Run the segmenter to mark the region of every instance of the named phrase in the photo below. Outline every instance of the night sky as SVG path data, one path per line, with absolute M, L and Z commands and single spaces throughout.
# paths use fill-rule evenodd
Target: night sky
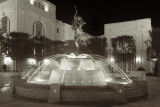
M 75 3 L 76 4 L 78 12 L 79 15 L 83 17 L 83 19 L 87 22 L 85 26 L 83 27 L 84 31 L 92 35 L 100 35 L 104 34 L 104 24 L 117 22 L 133 20 L 138 19 L 147 18 L 151 18 L 152 20 L 152 26 L 155 27 L 160 27 L 160 4 L 157 2 L 150 2 L 138 0 L 130 0 L 126 1 L 122 0 L 47 0 L 50 1 L 57 6 L 57 19 L 69 24 L 71 24 L 75 12 L 74 7 Z

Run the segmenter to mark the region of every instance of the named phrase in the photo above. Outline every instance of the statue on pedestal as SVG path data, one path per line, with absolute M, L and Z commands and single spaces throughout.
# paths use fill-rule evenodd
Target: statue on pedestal
M 82 29 L 82 27 L 86 24 L 81 16 L 78 16 L 77 10 L 75 5 L 76 14 L 75 12 L 74 18 L 72 22 L 72 28 L 74 32 L 74 41 L 77 49 L 79 50 L 79 44 L 81 39 L 82 38 L 80 37 L 85 35 Z

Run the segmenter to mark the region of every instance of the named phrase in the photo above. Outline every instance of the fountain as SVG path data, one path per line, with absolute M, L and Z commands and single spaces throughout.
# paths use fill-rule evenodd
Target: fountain
M 124 101 L 131 98 L 135 98 L 147 95 L 147 85 L 145 81 L 134 81 L 129 78 L 121 69 L 114 64 L 107 61 L 107 59 L 103 57 L 98 55 L 94 55 L 82 54 L 77 56 L 72 53 L 71 55 L 62 54 L 54 55 L 45 59 L 35 66 L 33 68 L 20 78 L 13 79 L 11 83 L 11 89 L 10 91 L 12 95 L 16 95 L 25 97 L 30 98 L 46 100 L 53 102 L 76 101 L 80 101 L 84 102 L 89 101 L 114 101 L 119 102 Z
M 75 55 L 73 52 L 69 55 L 63 54 L 59 54 L 51 56 L 43 60 L 36 65 L 24 75 L 20 78 L 13 79 L 11 83 L 11 87 L 10 91 L 11 95 L 16 95 L 29 98 L 37 99 L 46 100 L 50 102 L 56 102 L 75 101 L 86 102 L 91 101 L 95 102 L 100 101 L 98 102 L 109 101 L 122 102 L 127 100 L 127 99 L 140 97 L 148 94 L 147 89 L 147 85 L 146 81 L 131 80 L 120 68 L 113 63 L 109 62 L 106 58 L 98 55 L 90 54 L 81 54 Z M 77 11 L 73 21 L 72 25 L 74 33 L 75 44 L 77 48 L 77 52 L 79 49 L 79 44 L 83 33 L 81 28 L 85 24 L 80 16 L 77 16 Z
M 65 86 L 104 86 L 108 84 L 108 83 L 121 84 L 131 84 L 132 82 L 132 80 L 122 71 L 117 69 L 116 65 L 107 63 L 105 58 L 101 57 L 102 56 L 94 55 L 82 54 L 78 56 L 75 56 L 73 53 L 69 55 L 58 55 L 50 57 L 42 61 L 40 65 L 35 66 L 35 69 L 30 70 L 32 71 L 27 72 L 27 74 L 22 77 L 22 79 L 26 79 L 28 84 L 29 83 L 40 84 L 46 85 L 50 85 L 54 83 L 59 83 L 64 85 Z

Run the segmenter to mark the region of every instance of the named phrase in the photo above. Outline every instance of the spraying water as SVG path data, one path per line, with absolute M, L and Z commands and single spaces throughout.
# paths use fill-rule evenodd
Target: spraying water
M 46 59 L 39 63 L 41 63 L 42 64 L 37 64 L 34 69 L 31 69 L 23 78 L 29 80 L 26 82 L 30 83 L 43 84 L 61 83 L 65 85 L 72 86 L 74 85 L 79 86 L 83 85 L 84 86 L 101 86 L 105 85 L 109 83 L 124 84 L 129 84 L 132 82 L 126 74 L 114 65 L 106 61 L 108 60 L 100 56 L 84 54 L 77 56 L 73 54 L 68 55 L 62 54 L 64 55 L 56 55 Z

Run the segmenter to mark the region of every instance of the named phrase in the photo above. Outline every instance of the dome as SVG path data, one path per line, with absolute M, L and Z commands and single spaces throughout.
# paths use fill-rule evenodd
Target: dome
M 54 55 L 45 59 L 36 65 L 30 70 L 21 78 L 26 79 L 27 79 L 27 83 L 30 83 L 48 85 L 54 83 L 59 83 L 68 86 L 102 86 L 106 85 L 110 83 L 117 84 L 128 84 L 132 83 L 132 80 L 118 67 L 114 64 L 107 61 L 107 59 L 101 56 L 95 55 L 82 54 L 78 56 L 77 56 L 73 54 L 68 55 L 62 54 L 57 54 L 59 55 Z

